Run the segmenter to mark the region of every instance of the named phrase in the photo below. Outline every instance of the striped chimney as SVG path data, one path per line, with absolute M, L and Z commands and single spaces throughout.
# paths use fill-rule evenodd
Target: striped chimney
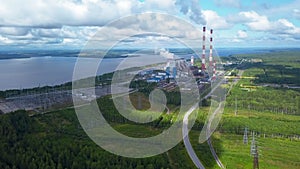
M 205 43 L 206 39 L 205 35 L 206 31 L 206 27 L 204 25 L 203 30 L 203 40 L 202 55 L 202 71 L 203 73 L 206 69 L 205 62 L 206 54 L 206 50 L 205 52 L 206 48 Z
M 212 35 L 213 33 L 213 29 L 211 29 L 210 32 L 210 46 L 209 61 L 209 66 L 212 67 L 213 65 L 213 53 L 212 48 L 213 50 L 213 44 L 212 46 L 213 39 Z
M 216 80 L 216 60 L 214 60 L 213 65 L 213 73 L 212 80 Z

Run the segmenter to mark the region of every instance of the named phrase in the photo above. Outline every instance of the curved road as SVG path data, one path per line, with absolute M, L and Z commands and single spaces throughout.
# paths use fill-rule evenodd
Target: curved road
M 183 121 L 183 126 L 182 131 L 184 144 L 189 155 L 196 167 L 200 169 L 205 169 L 205 168 L 200 161 L 195 152 L 190 142 L 188 134 L 189 133 L 188 126 L 188 118 L 193 111 L 198 107 L 198 103 L 196 103 L 193 107 L 189 109 L 189 110 L 185 115 Z
M 191 107 L 185 115 L 183 119 L 183 125 L 182 132 L 184 144 L 189 155 L 191 159 L 197 168 L 201 169 L 205 169 L 205 168 L 197 156 L 190 142 L 188 134 L 189 133 L 188 126 L 188 118 L 193 111 L 198 107 L 198 103 L 195 104 L 195 105 Z M 211 151 L 218 165 L 222 168 L 224 168 L 223 164 L 222 164 L 217 155 L 211 143 L 210 139 L 208 139 L 208 143 Z M 201 101 L 204 99 L 206 99 L 211 96 L 214 91 L 221 85 L 224 80 L 225 79 L 223 79 L 211 90 L 209 94 L 208 94 L 199 101 Z M 222 101 L 219 105 L 219 107 L 215 110 L 213 114 L 215 115 L 220 109 L 222 104 Z M 209 125 L 208 130 L 210 126 L 210 121 L 209 123 Z
M 211 127 L 211 123 L 215 116 L 220 110 L 223 103 L 224 102 L 220 102 L 218 107 L 214 112 L 210 119 L 209 120 L 208 124 L 207 131 L 206 131 L 208 139 L 207 142 L 209 146 L 211 152 L 213 156 L 219 167 L 223 169 L 225 168 L 224 166 L 217 155 L 216 152 L 213 147 L 211 141 L 209 134 L 209 131 Z

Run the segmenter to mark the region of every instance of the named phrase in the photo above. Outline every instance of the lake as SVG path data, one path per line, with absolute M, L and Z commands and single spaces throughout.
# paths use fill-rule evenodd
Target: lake
M 0 90 L 15 89 L 29 88 L 41 86 L 62 84 L 66 82 L 70 82 L 72 80 L 74 67 L 77 61 L 77 57 L 51 57 L 37 57 L 18 59 L 6 59 L 0 60 Z M 115 58 L 111 59 L 107 58 L 102 60 L 98 70 L 91 67 L 91 65 L 95 65 L 99 60 L 95 58 L 80 58 L 80 64 L 83 69 L 82 72 L 90 72 L 90 70 L 97 70 L 97 74 L 100 75 L 106 73 L 112 72 L 117 69 L 117 66 L 126 60 L 123 58 Z M 139 57 L 133 57 L 127 58 L 125 63 L 123 64 L 122 69 L 138 66 L 143 66 L 151 64 L 159 63 L 163 61 L 161 57 L 145 56 L 141 56 Z M 81 76 L 84 78 L 84 75 Z
M 77 57 L 58 57 L 58 55 L 53 55 L 56 57 L 46 56 L 42 56 L 38 53 L 36 57 L 25 58 L 11 59 L 4 59 L 0 60 L 0 90 L 15 89 L 29 88 L 41 86 L 50 85 L 50 86 L 72 81 L 73 70 L 77 60 Z M 221 56 L 226 56 L 234 54 L 259 53 L 262 53 L 274 51 L 276 49 L 265 49 L 247 48 L 243 49 L 237 48 L 220 48 L 217 53 Z M 123 66 L 126 68 L 136 66 L 142 66 L 155 63 L 158 63 L 162 61 L 161 58 L 150 57 L 145 55 L 146 56 L 135 57 L 131 57 L 127 58 L 130 64 Z M 107 58 L 102 61 L 97 72 L 98 75 L 114 71 L 119 64 L 125 59 L 123 58 L 115 58 L 111 59 Z M 92 58 L 85 58 L 80 60 L 84 68 L 83 72 L 91 69 L 90 65 L 92 65 L 99 60 L 98 59 Z M 64 52 L 58 54 L 61 56 L 64 56 Z M 22 52 L 17 55 L 22 57 Z M 3 50 L 1 54 L 5 54 Z M 283 48 L 278 50 L 284 50 Z M 187 54 L 186 57 L 190 57 Z

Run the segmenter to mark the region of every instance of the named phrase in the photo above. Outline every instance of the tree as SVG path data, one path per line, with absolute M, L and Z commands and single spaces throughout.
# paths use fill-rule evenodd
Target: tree
M 146 169 L 154 169 L 154 168 L 153 164 L 148 164 L 146 167 Z

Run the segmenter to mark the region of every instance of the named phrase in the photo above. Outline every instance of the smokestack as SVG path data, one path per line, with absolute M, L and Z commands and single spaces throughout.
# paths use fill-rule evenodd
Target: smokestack
M 213 65 L 213 71 L 212 80 L 216 80 L 216 60 L 214 60 Z
M 191 66 L 194 66 L 194 56 L 191 56 Z
M 210 32 L 210 47 L 209 62 L 209 66 L 212 67 L 213 65 L 213 53 L 212 48 L 213 50 L 213 44 L 212 46 L 213 39 L 212 35 L 213 33 L 213 29 L 211 29 Z
M 206 54 L 205 49 L 206 51 L 205 42 L 206 40 L 205 35 L 206 31 L 206 27 L 203 27 L 203 41 L 202 56 L 202 72 L 204 72 L 206 70 L 205 61 Z

